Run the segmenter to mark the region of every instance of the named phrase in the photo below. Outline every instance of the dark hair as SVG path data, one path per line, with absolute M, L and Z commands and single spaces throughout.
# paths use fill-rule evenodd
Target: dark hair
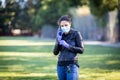
M 71 17 L 67 15 L 64 15 L 60 17 L 58 21 L 58 25 L 59 25 L 61 21 L 67 21 L 71 23 Z

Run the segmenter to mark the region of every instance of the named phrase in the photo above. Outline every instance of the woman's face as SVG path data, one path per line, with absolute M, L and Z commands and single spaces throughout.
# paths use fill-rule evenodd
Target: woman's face
M 67 21 L 62 21 L 61 20 L 60 25 L 62 32 L 66 34 L 70 31 L 71 23 Z

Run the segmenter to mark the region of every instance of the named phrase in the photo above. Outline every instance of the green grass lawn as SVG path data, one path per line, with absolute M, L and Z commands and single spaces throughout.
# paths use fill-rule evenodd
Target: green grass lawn
M 47 39 L 43 39 L 30 37 L 0 37 L 0 80 L 57 80 L 56 67 L 57 60 L 57 56 L 54 56 L 52 52 L 54 44 L 54 40 Z M 95 45 L 85 45 L 85 50 L 84 54 L 81 55 L 80 53 L 79 58 L 79 63 L 80 67 L 79 72 L 80 72 L 79 76 L 79 80 L 120 80 L 120 48 L 107 47 L 103 46 Z

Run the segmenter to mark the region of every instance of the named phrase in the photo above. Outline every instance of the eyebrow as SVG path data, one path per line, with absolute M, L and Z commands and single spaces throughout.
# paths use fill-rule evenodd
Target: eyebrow
M 62 26 L 67 26 L 69 24 L 64 24 L 66 25 L 59 25 Z

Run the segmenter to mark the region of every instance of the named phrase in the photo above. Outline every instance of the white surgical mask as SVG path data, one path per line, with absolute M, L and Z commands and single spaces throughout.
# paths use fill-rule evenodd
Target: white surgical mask
M 70 30 L 70 26 L 63 26 L 65 27 L 61 27 L 62 32 L 64 33 L 68 33 Z

